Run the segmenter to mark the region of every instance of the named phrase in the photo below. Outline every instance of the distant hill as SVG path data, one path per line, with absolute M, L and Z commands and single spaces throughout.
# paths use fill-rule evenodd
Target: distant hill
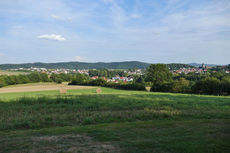
M 195 66 L 193 67 L 198 67 L 202 66 L 202 64 L 196 63 L 190 63 L 187 65 Z M 219 66 L 215 64 L 204 64 L 207 66 L 214 67 L 215 66 Z
M 100 62 L 94 63 L 76 62 L 69 62 L 51 63 L 34 63 L 16 64 L 4 64 L 0 65 L 0 69 L 4 70 L 9 69 L 29 68 L 34 67 L 38 68 L 57 69 L 62 69 L 60 68 L 69 69 L 130 69 L 134 68 L 141 69 L 147 68 L 150 64 L 136 61 L 130 61 L 126 62 L 114 62 L 108 63 Z
M 0 69 L 4 70 L 9 69 L 29 68 L 34 67 L 38 68 L 57 69 L 62 69 L 60 68 L 67 69 L 135 69 L 133 68 L 140 69 L 145 69 L 149 67 L 150 63 L 146 63 L 137 61 L 127 61 L 123 62 L 114 62 L 108 63 L 100 62 L 94 63 L 76 62 L 68 62 L 50 63 L 33 63 L 15 64 L 2 64 L 0 65 Z M 172 70 L 179 69 L 185 67 L 185 68 L 192 67 L 194 67 L 187 64 L 173 63 L 169 64 L 166 65 Z
M 170 70 L 177 70 L 181 68 L 194 68 L 194 66 L 187 64 L 175 63 L 171 63 L 166 65 L 168 66 Z

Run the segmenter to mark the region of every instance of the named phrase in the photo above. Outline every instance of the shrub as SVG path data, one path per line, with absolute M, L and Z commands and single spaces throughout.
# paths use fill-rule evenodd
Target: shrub
M 194 86 L 193 85 L 192 89 L 194 93 L 203 94 L 207 94 L 218 95 L 222 94 L 221 91 L 220 86 L 221 88 L 221 85 L 220 80 L 219 80 L 216 78 L 206 78 L 202 80 L 196 82 Z
M 4 86 L 1 82 L 0 84 L 0 88 L 4 87 Z
M 106 86 L 106 82 L 107 83 L 104 79 L 100 78 L 94 80 L 91 80 L 89 83 L 89 85 L 96 86 Z
M 57 84 L 61 84 L 62 83 L 62 79 L 58 78 L 56 81 Z
M 152 85 L 151 90 L 151 91 L 156 92 L 171 92 L 172 91 L 173 83 L 174 82 L 166 82 L 162 83 L 156 83 Z
M 229 78 L 225 78 L 222 80 L 221 80 L 220 84 L 220 88 L 222 95 L 230 95 L 230 76 Z
M 190 88 L 190 86 L 189 81 L 183 78 L 180 78 L 180 79 L 173 82 L 172 88 L 172 92 L 179 93 L 184 93 L 189 92 Z
M 95 86 L 99 86 L 113 88 L 117 89 L 132 90 L 145 90 L 145 85 L 142 83 L 124 83 L 120 82 L 120 83 L 107 82 L 103 79 L 101 78 L 97 78 L 99 79 L 91 80 L 86 80 L 82 82 L 81 83 L 76 81 L 75 79 L 70 82 L 69 85 L 82 85 Z
M 145 90 L 145 86 L 143 84 L 139 83 L 128 83 L 126 84 L 119 84 L 115 85 L 116 90 L 117 89 L 132 90 L 137 90 L 142 91 L 140 90 Z
M 86 77 L 83 75 L 79 73 L 75 76 L 75 78 L 68 84 L 71 85 L 84 85 L 85 81 L 86 81 Z
M 5 78 L 0 78 L 0 88 L 1 88 L 7 85 L 4 79 Z

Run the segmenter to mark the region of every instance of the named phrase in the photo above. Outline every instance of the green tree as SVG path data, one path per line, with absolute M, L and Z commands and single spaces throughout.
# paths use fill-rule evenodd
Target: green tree
M 217 95 L 222 94 L 221 91 L 221 85 L 220 80 L 216 79 L 218 78 L 211 77 L 209 77 L 202 80 L 198 81 L 197 81 L 193 87 L 193 91 L 194 93 L 205 94 L 210 94 Z
M 84 84 L 85 80 L 86 80 L 86 76 L 82 74 L 78 73 L 75 77 L 71 82 L 70 84 L 73 85 L 80 85 Z
M 150 65 L 147 71 L 146 77 L 146 81 L 148 82 L 152 82 L 155 85 L 159 84 L 163 84 L 165 82 L 171 82 L 172 80 L 172 75 L 169 70 L 167 66 L 164 64 L 153 64 L 151 65 Z
M 225 95 L 230 95 L 230 76 L 227 76 L 222 79 L 224 80 L 221 80 L 221 88 L 220 86 L 222 94 Z
M 57 84 L 62 84 L 62 79 L 61 78 L 57 78 L 56 81 Z
M 28 76 L 31 82 L 40 82 L 41 80 L 41 78 L 40 73 L 36 72 L 29 74 Z
M 18 77 L 20 81 L 20 83 L 29 83 L 30 81 L 27 75 L 18 75 Z
M 144 83 L 144 77 L 142 76 L 138 76 L 135 78 L 135 82 L 138 83 Z
M 0 88 L 6 86 L 7 84 L 4 78 L 5 77 L 1 77 L 0 75 Z
M 90 81 L 90 85 L 97 86 L 103 86 L 107 83 L 106 82 L 104 79 L 100 78 L 93 80 Z
M 43 82 L 50 82 L 50 80 L 48 76 L 48 74 L 42 73 L 40 75 L 42 83 Z
M 172 91 L 173 92 L 180 93 L 184 93 L 189 91 L 189 81 L 183 78 L 180 78 L 180 79 L 173 82 Z

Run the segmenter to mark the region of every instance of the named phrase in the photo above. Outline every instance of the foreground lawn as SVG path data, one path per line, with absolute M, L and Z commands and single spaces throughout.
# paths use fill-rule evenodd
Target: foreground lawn
M 71 90 L 65 95 L 60 95 L 55 91 L 41 93 L 26 97 L 20 99 L 14 98 L 0 101 L 0 152 L 68 152 L 135 152 L 140 153 L 161 152 L 190 153 L 205 152 L 209 153 L 220 152 L 230 152 L 230 97 L 225 97 L 190 95 L 162 93 L 153 93 L 134 91 L 117 90 L 106 88 L 102 88 L 102 94 L 96 94 L 95 89 Z
M 1 132 L 0 147 L 2 152 L 13 152 L 17 153 L 26 152 L 34 152 L 38 153 L 51 152 L 86 152 L 90 153 L 95 152 L 111 152 L 118 153 L 116 152 L 135 153 L 170 153 L 168 152 L 179 153 L 228 153 L 230 149 L 229 143 L 230 137 L 229 138 L 230 120 L 219 120 L 211 119 L 209 120 L 163 120 L 143 121 L 103 124 L 80 126 L 74 126 L 50 128 L 46 128 L 37 130 L 22 130 L 6 132 Z

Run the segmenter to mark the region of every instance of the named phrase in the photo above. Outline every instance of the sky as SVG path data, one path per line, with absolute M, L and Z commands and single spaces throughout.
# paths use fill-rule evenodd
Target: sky
M 189 63 L 230 64 L 230 0 L 0 0 L 0 64 L 7 63 L 48 62 L 65 62 L 69 61 L 92 62 L 109 62 L 132 61 L 139 61 L 151 63 Z

